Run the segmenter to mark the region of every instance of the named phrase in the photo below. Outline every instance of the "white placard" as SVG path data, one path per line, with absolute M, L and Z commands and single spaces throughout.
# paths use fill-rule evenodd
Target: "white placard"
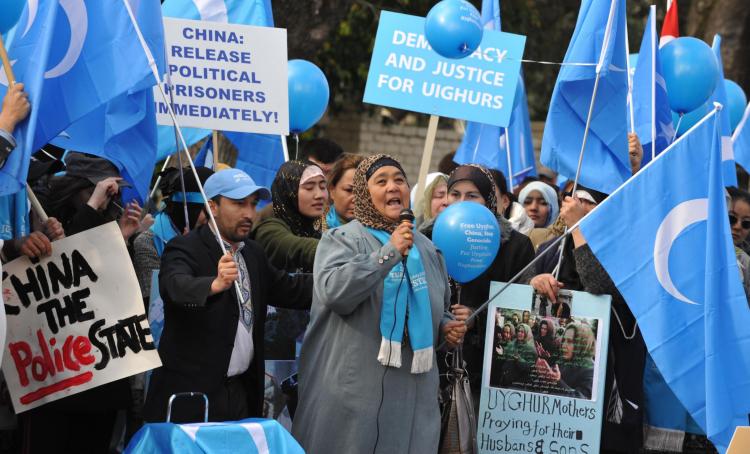
M 34 263 L 24 255 L 3 267 L 3 296 L 8 323 L 5 356 L 2 366 L 16 414 L 106 383 L 162 366 L 152 339 L 137 279 L 120 230 L 116 223 L 112 222 L 53 243 L 53 255 Z
M 230 131 L 271 134 L 289 134 L 288 108 L 287 53 L 287 38 L 285 29 L 170 18 L 164 18 L 168 76 L 164 78 L 164 89 L 171 101 L 180 126 Z M 154 89 L 158 124 L 171 126 L 173 123 L 160 93 Z

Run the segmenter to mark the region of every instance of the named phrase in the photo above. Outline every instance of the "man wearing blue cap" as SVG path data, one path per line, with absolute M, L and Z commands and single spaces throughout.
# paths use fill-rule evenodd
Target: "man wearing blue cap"
M 269 190 L 256 184 L 246 173 L 235 168 L 217 172 L 207 179 L 204 190 L 220 236 L 228 252 L 222 256 L 216 233 L 210 223 L 194 230 L 187 235 L 176 237 L 167 244 L 162 255 L 159 286 L 164 305 L 165 323 L 159 346 L 163 367 L 154 370 L 144 409 L 145 419 L 153 422 L 164 421 L 169 397 L 174 393 L 196 391 L 205 393 L 209 399 L 209 421 L 223 421 L 262 416 L 264 377 L 263 338 L 268 299 L 278 302 L 291 309 L 310 309 L 312 286 L 312 276 L 292 276 L 273 267 L 258 244 L 248 239 L 259 199 L 271 199 Z M 176 401 L 172 411 L 172 420 L 178 422 L 203 421 L 203 400 Z M 239 293 L 234 283 L 239 283 Z

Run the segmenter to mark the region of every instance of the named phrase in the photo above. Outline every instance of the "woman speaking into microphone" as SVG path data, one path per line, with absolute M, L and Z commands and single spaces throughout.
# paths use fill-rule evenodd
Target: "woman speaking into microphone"
M 440 432 L 440 416 L 437 399 L 438 375 L 434 348 L 444 339 L 454 345 L 460 342 L 465 331 L 465 323 L 454 321 L 449 313 L 450 293 L 445 263 L 431 242 L 408 221 L 399 221 L 401 211 L 409 207 L 409 185 L 401 165 L 389 155 L 374 155 L 360 163 L 354 175 L 354 220 L 341 227 L 326 231 L 319 244 L 314 263 L 314 288 L 310 322 L 300 357 L 300 400 L 293 426 L 293 433 L 308 453 L 433 453 L 437 452 Z

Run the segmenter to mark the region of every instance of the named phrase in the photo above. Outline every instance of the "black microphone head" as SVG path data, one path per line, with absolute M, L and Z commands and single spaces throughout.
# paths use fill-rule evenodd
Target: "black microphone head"
M 400 212 L 399 219 L 399 223 L 402 223 L 406 221 L 413 223 L 415 219 L 415 217 L 412 210 L 407 208 L 405 208 Z

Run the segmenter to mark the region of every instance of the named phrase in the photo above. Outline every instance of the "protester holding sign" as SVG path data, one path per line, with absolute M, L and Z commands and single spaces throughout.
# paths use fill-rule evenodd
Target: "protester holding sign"
M 141 227 L 142 208 L 135 200 L 123 205 L 121 198 L 121 189 L 131 185 L 121 178 L 118 168 L 106 159 L 84 153 L 70 152 L 65 157 L 66 169 L 65 175 L 51 177 L 46 188 L 37 195 L 48 213 L 58 218 L 69 236 L 114 220 L 118 220 L 123 237 L 127 242 Z M 145 222 L 151 219 L 147 217 Z
M 159 350 L 164 366 L 153 373 L 144 410 L 144 418 L 149 421 L 164 421 L 169 397 L 176 392 L 195 391 L 206 393 L 210 402 L 209 421 L 223 421 L 262 416 L 264 376 L 264 325 L 269 301 L 282 307 L 304 309 L 309 308 L 312 285 L 311 276 L 290 276 L 272 266 L 258 244 L 248 239 L 259 198 L 271 198 L 268 189 L 256 185 L 248 175 L 236 168 L 217 172 L 207 179 L 204 190 L 219 231 L 215 233 L 209 225 L 200 226 L 185 236 L 175 237 L 168 243 L 162 256 L 159 283 L 160 292 L 164 302 L 165 319 Z M 188 401 L 173 408 L 172 418 L 179 422 L 203 420 L 203 401 Z M 215 234 L 220 235 L 228 252 L 223 256 Z
M 579 229 L 572 231 L 571 257 L 564 254 L 558 282 L 552 274 L 539 274 L 529 281 L 535 290 L 547 296 L 551 301 L 556 302 L 558 291 L 563 287 L 569 290 L 580 290 L 599 295 L 611 295 L 613 316 L 609 328 L 610 336 L 605 388 L 604 404 L 605 418 L 601 436 L 603 450 L 609 452 L 638 452 L 643 443 L 643 378 L 646 351 L 644 341 L 635 319 L 622 296 L 587 244 Z M 561 208 L 560 216 L 567 226 L 571 227 L 600 202 L 592 196 L 592 190 L 583 188 L 572 197 L 566 197 Z
M 254 228 L 252 236 L 263 248 L 270 262 L 274 267 L 294 273 L 312 273 L 315 254 L 323 227 L 323 220 L 328 199 L 327 182 L 322 169 L 317 165 L 295 161 L 288 161 L 281 166 L 272 184 L 271 190 L 273 205 L 273 216 L 263 220 Z M 310 317 L 306 312 L 280 309 L 269 314 L 266 323 L 265 355 L 268 360 L 295 360 L 297 339 L 303 334 Z
M 437 403 L 438 381 L 435 348 L 443 338 L 454 345 L 463 339 L 465 324 L 451 320 L 448 312 L 449 288 L 445 264 L 433 245 L 407 221 L 399 222 L 401 211 L 409 207 L 409 187 L 401 165 L 390 156 L 376 155 L 367 158 L 358 166 L 354 178 L 355 220 L 325 233 L 317 250 L 314 271 L 315 287 L 311 317 L 300 361 L 300 401 L 292 431 L 308 453 L 372 452 L 377 453 L 411 452 L 431 454 L 437 452 L 440 428 L 440 416 Z

